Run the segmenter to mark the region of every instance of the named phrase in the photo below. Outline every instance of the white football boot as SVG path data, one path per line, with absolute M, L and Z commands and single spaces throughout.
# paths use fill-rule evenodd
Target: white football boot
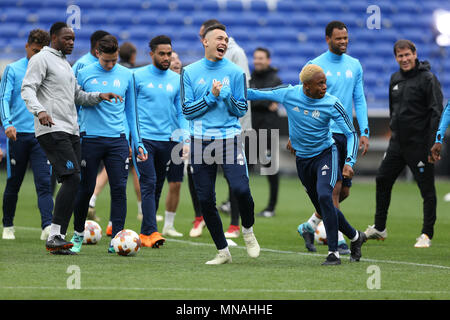
M 364 232 L 368 239 L 372 239 L 383 240 L 387 238 L 388 234 L 386 229 L 382 231 L 378 231 L 375 227 L 375 225 L 371 225 L 373 226 L 368 226 L 368 228 Z
M 3 228 L 2 239 L 9 240 L 14 240 L 15 238 L 14 231 L 15 233 L 14 227 L 12 226 L 10 227 L 5 227 Z
M 416 248 L 427 248 L 431 246 L 431 241 L 427 235 L 425 234 L 421 234 L 421 236 L 416 239 L 417 241 L 415 245 L 413 246 Z
M 228 252 L 219 252 L 214 259 L 206 262 L 205 264 L 210 265 L 216 265 L 230 263 L 232 262 L 232 258 L 230 253 Z
M 253 258 L 257 258 L 259 256 L 260 252 L 260 247 L 258 242 L 253 232 L 249 232 L 251 233 L 243 233 L 243 236 L 245 244 L 247 248 L 247 252 L 249 256 Z

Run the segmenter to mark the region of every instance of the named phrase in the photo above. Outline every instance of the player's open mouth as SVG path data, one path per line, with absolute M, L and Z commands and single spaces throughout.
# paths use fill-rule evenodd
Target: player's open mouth
M 220 47 L 216 49 L 218 50 L 217 51 L 222 55 L 225 53 L 225 48 L 221 47 Z

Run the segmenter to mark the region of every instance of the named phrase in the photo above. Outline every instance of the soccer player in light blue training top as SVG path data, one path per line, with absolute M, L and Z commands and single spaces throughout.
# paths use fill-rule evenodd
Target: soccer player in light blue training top
M 80 251 L 84 233 L 84 226 L 89 205 L 89 201 L 94 191 L 99 164 L 102 159 L 109 177 L 111 193 L 111 207 L 112 237 L 124 228 L 127 207 L 126 196 L 126 191 L 129 163 L 129 147 L 126 135 L 127 128 L 124 124 L 125 117 L 131 132 L 133 151 L 138 153 L 138 158 L 144 161 L 148 158 L 139 134 L 135 97 L 133 75 L 129 69 L 118 64 L 118 43 L 116 38 L 110 34 L 100 39 L 97 51 L 99 61 L 88 66 L 79 71 L 77 81 L 86 92 L 100 91 L 110 91 L 124 98 L 118 103 L 104 101 L 92 107 L 85 107 L 80 111 L 81 123 L 80 132 L 82 137 L 81 150 L 81 180 L 76 202 L 74 224 L 75 232 L 71 241 L 74 245 L 70 251 L 76 252 Z M 114 252 L 114 249 L 110 246 L 107 252 Z
M 98 59 L 96 51 L 98 48 L 98 44 L 101 39 L 102 38 L 107 35 L 109 35 L 109 33 L 105 31 L 101 30 L 98 30 L 93 33 L 92 34 L 90 38 L 90 52 L 87 53 L 81 57 L 73 64 L 72 68 L 76 78 L 77 76 L 79 71 L 83 68 L 93 63 L 98 62 Z
M 327 78 L 327 92 L 339 98 L 344 109 L 349 118 L 353 120 L 353 103 L 360 130 L 359 148 L 362 149 L 362 155 L 365 155 L 369 146 L 369 133 L 367 107 L 363 87 L 363 71 L 360 62 L 356 59 L 346 54 L 348 42 L 348 30 L 345 24 L 339 21 L 332 21 L 326 27 L 325 33 L 329 50 L 307 63 L 319 65 L 324 71 Z M 300 235 L 304 238 L 306 247 L 308 251 L 315 252 L 314 239 L 314 232 L 321 220 L 321 216 L 314 212 L 310 219 L 306 222 L 299 225 L 297 229 Z M 331 131 L 338 151 L 339 165 L 341 171 L 344 165 L 346 154 L 346 139 L 341 128 L 332 120 L 331 123 Z M 345 178 L 337 181 L 333 194 L 333 200 L 336 207 L 339 208 L 339 203 L 348 197 L 350 192 L 350 188 L 352 184 L 351 179 Z M 341 254 L 349 254 L 350 252 L 342 234 L 339 231 L 339 243 L 338 247 Z
M 29 59 L 50 43 L 50 36 L 45 30 L 35 29 L 30 32 L 25 48 L 27 56 L 6 66 L 0 85 L 0 116 L 7 139 L 6 157 L 7 175 L 7 180 L 3 196 L 3 228 L 2 239 L 15 239 L 13 222 L 19 191 L 29 164 L 31 162 L 38 201 L 38 207 L 41 214 L 41 225 L 42 229 L 41 240 L 46 240 L 49 234 L 52 220 L 53 202 L 51 188 L 51 167 L 43 150 L 35 137 L 34 122 L 33 114 L 29 113 L 21 96 L 21 86 L 28 64 Z
M 446 130 L 450 124 L 450 100 L 449 100 L 441 117 L 441 118 L 438 130 L 436 134 L 436 138 L 435 143 L 431 149 L 431 155 L 429 160 L 433 163 L 441 159 L 440 152 L 441 154 L 442 145 Z
M 353 168 L 357 155 L 358 138 L 351 120 L 338 98 L 327 93 L 326 75 L 319 66 L 312 64 L 307 64 L 300 74 L 300 79 L 303 85 L 281 87 L 264 90 L 247 89 L 248 100 L 266 100 L 275 101 L 284 105 L 287 111 L 289 127 L 289 136 L 293 147 L 296 152 L 296 161 L 298 174 L 317 212 L 323 217 L 323 221 L 327 235 L 329 255 L 323 265 L 335 265 L 341 263 L 338 248 L 338 230 L 344 233 L 351 241 L 351 254 L 350 261 L 359 261 L 361 254 L 361 246 L 366 240 L 364 233 L 356 230 L 348 223 L 340 210 L 334 206 L 332 196 L 336 181 L 343 178 L 353 178 Z M 346 137 L 347 145 L 345 162 L 342 171 L 339 167 L 337 147 L 331 133 L 330 128 L 332 119 Z
M 255 258 L 259 256 L 260 248 L 253 232 L 254 216 L 254 203 L 251 195 L 244 151 L 240 137 L 241 129 L 239 118 L 245 114 L 248 108 L 246 96 L 246 80 L 244 72 L 241 68 L 224 58 L 228 45 L 228 38 L 225 26 L 218 24 L 210 27 L 205 30 L 202 42 L 205 50 L 205 58 L 189 65 L 183 69 L 181 77 L 181 97 L 183 114 L 190 123 L 191 145 L 191 161 L 195 189 L 199 200 L 206 225 L 219 252 L 214 259 L 205 264 L 221 264 L 231 262 L 232 260 L 223 230 L 222 222 L 216 208 L 215 185 L 218 164 L 221 164 L 225 175 L 234 194 L 238 200 L 243 229 L 243 236 L 249 256 Z
M 182 114 L 180 102 L 180 75 L 170 70 L 172 47 L 171 39 L 163 34 L 153 38 L 149 44 L 151 50 L 150 54 L 153 63 L 134 72 L 136 99 L 139 117 L 139 125 L 144 145 L 148 152 L 148 160 L 144 162 L 137 162 L 136 166 L 139 176 L 139 180 L 141 189 L 142 209 L 143 218 L 141 228 L 140 238 L 143 246 L 157 248 L 164 244 L 165 240 L 157 230 L 156 215 L 160 197 L 170 162 L 172 151 L 179 141 L 173 137 L 175 131 L 182 128 L 185 132 L 185 140 L 189 138 L 188 133 L 188 123 Z M 165 220 L 165 228 L 163 228 L 163 235 L 172 236 L 183 236 L 172 226 L 176 213 L 166 214 Z M 184 141 L 188 147 L 189 141 Z M 186 148 L 185 153 L 190 152 Z

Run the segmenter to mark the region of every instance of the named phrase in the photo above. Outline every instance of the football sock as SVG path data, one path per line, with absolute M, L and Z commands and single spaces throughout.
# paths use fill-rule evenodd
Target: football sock
M 359 232 L 356 232 L 356 233 L 355 237 L 351 239 L 351 242 L 357 241 L 359 237 Z
M 329 251 L 328 254 L 328 255 L 332 253 L 336 256 L 336 258 L 340 259 L 338 258 L 340 258 L 339 253 L 338 251 L 334 251 L 333 253 L 333 251 Z
M 93 194 L 89 202 L 89 207 L 90 207 L 94 208 L 96 204 L 96 202 L 97 196 Z
M 165 211 L 165 217 L 164 224 L 164 228 L 168 227 L 172 227 L 174 223 L 174 220 L 176 213 L 174 212 Z
M 242 233 L 244 234 L 253 233 L 253 227 L 248 228 L 242 227 Z
M 112 221 L 109 221 L 108 223 L 108 227 L 111 226 L 112 226 Z
M 230 255 L 230 254 L 228 246 L 223 249 L 218 250 L 220 254 L 221 253 L 227 253 L 225 254 Z
M 345 243 L 345 240 L 342 232 L 339 231 L 338 234 L 338 244 L 343 243 Z
M 141 201 L 137 201 L 138 213 L 138 214 L 142 214 L 142 202 Z
M 61 235 L 61 225 L 56 224 L 52 223 L 50 229 L 49 240 L 52 240 L 55 236 L 60 235 Z
M 75 234 L 80 237 L 84 237 L 84 232 L 80 233 L 81 232 L 74 231 L 74 235 Z
M 310 225 L 314 230 L 317 229 L 318 224 L 322 221 L 322 219 L 317 217 L 315 213 L 313 213 L 313 214 L 308 221 L 308 222 Z

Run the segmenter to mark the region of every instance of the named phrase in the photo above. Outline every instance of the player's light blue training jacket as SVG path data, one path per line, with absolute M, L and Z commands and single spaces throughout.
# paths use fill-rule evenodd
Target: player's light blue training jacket
M 364 94 L 363 83 L 363 71 L 359 60 L 352 57 L 346 54 L 339 55 L 335 54 L 328 50 L 328 51 L 308 62 L 308 64 L 314 64 L 318 65 L 323 69 L 327 79 L 327 92 L 332 95 L 338 97 L 342 104 L 348 116 L 353 120 L 353 102 L 354 104 L 356 116 L 360 130 L 361 136 L 369 136 L 367 105 Z M 331 130 L 334 133 L 343 133 L 337 124 L 332 121 Z
M 85 67 L 89 65 L 98 61 L 98 58 L 94 56 L 89 52 L 88 53 L 79 58 L 73 65 L 72 68 L 76 78 L 77 76 L 79 71 Z
M 180 101 L 180 75 L 170 70 L 160 70 L 152 64 L 138 70 L 134 71 L 134 79 L 137 109 L 139 116 L 139 125 L 141 138 L 146 139 L 160 141 L 170 141 L 175 130 L 180 129 L 184 129 L 185 133 L 184 137 L 189 139 L 189 125 L 182 112 Z
M 239 120 L 247 111 L 246 84 L 246 80 L 244 72 L 241 68 L 225 58 L 216 62 L 211 61 L 204 58 L 189 65 L 182 69 L 181 78 L 181 96 L 182 110 L 187 120 L 190 120 L 190 134 L 197 138 L 232 138 L 241 133 L 241 128 Z M 215 97 L 211 92 L 213 80 L 219 80 L 223 85 L 219 96 Z
M 282 86 L 270 89 L 265 89 L 259 90 L 247 89 L 248 100 L 266 100 L 275 101 L 284 105 L 287 111 L 289 128 L 289 135 L 292 146 L 296 151 L 296 155 L 301 158 L 311 158 L 316 156 L 329 147 L 334 143 L 330 129 L 330 125 L 332 120 L 338 125 L 347 138 L 347 156 L 345 164 L 352 166 L 356 161 L 358 146 L 358 137 L 351 120 L 347 114 L 338 98 L 328 93 L 321 99 L 314 99 L 309 97 L 304 94 L 302 85 L 290 86 Z
M 22 81 L 25 75 L 28 63 L 28 59 L 25 57 L 17 61 L 6 66 L 0 84 L 0 115 L 1 121 L 5 130 L 13 125 L 17 132 L 26 133 L 34 133 L 34 116 L 27 109 L 24 101 L 21 96 L 21 91 Z
M 133 145 L 136 150 L 143 144 L 139 134 L 135 96 L 133 73 L 127 68 L 117 64 L 108 72 L 101 66 L 99 61 L 81 69 L 78 73 L 77 81 L 85 92 L 111 92 L 119 95 L 123 98 L 123 102 L 113 100 L 109 102 L 105 100 L 94 106 L 90 107 L 83 107 L 80 113 L 81 121 L 80 132 L 85 132 L 87 137 L 118 137 L 122 134 L 126 134 L 126 128 L 124 124 L 125 116 L 130 129 Z
M 443 113 L 442 114 L 438 130 L 436 136 L 436 143 L 443 143 L 443 139 L 445 135 L 446 130 L 450 124 L 450 99 L 447 103 L 447 104 Z

